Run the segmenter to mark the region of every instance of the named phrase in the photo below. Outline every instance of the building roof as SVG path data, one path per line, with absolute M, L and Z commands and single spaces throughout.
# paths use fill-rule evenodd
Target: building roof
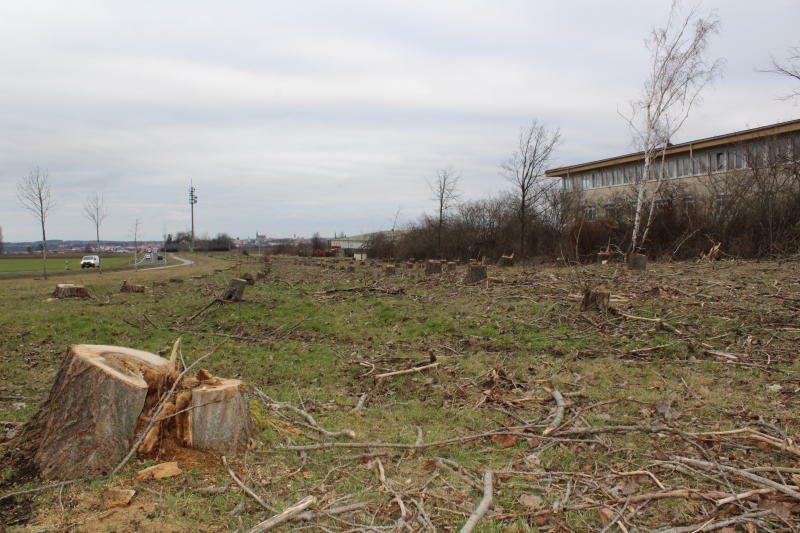
M 695 140 L 669 146 L 666 150 L 666 155 L 669 155 L 738 142 L 789 132 L 800 131 L 800 119 L 789 121 Z M 580 172 L 642 160 L 644 156 L 644 151 L 637 152 L 589 162 L 546 170 L 545 177 L 559 177 L 566 176 L 572 173 Z

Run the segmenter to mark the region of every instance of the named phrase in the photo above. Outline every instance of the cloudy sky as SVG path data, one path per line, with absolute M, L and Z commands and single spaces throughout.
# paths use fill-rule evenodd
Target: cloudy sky
M 191 179 L 198 189 L 197 233 L 227 232 L 233 236 L 358 233 L 391 227 L 397 211 L 402 223 L 433 207 L 427 183 L 438 168 L 451 167 L 460 172 L 462 199 L 478 198 L 509 188 L 497 169 L 512 151 L 520 128 L 536 119 L 562 131 L 563 141 L 552 167 L 630 152 L 630 133 L 616 111 L 637 95 L 649 62 L 643 42 L 651 27 L 664 23 L 668 1 L 511 0 L 164 1 L 3 0 L 0 4 L 0 222 L 6 242 L 37 239 L 36 220 L 17 205 L 16 184 L 34 165 L 47 170 L 59 203 L 49 219 L 49 238 L 91 239 L 95 231 L 80 212 L 87 193 L 102 192 L 111 212 L 100 237 L 124 240 L 137 217 L 147 238 L 189 227 L 188 188 Z M 776 99 L 794 88 L 790 80 L 758 71 L 799 43 L 800 2 L 796 0 L 704 0 L 701 11 L 716 10 L 722 25 L 708 55 L 726 59 L 725 76 L 709 89 L 675 142 L 799 118 L 800 104 Z

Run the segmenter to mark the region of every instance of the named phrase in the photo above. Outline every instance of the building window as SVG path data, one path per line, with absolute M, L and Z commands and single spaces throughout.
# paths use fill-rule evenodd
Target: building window
M 716 152 L 714 156 L 714 170 L 718 172 L 726 170 L 726 152 Z
M 604 205 L 605 217 L 609 219 L 616 219 L 618 214 L 616 204 L 612 203 L 608 203 Z
M 655 202 L 655 207 L 660 210 L 667 209 L 670 205 L 670 201 L 667 199 L 656 199 Z
M 708 162 L 708 152 L 703 152 L 694 155 L 694 174 L 704 174 L 708 173 L 709 169 Z
M 584 206 L 584 218 L 587 220 L 595 220 L 596 218 L 596 207 L 593 205 L 588 205 Z

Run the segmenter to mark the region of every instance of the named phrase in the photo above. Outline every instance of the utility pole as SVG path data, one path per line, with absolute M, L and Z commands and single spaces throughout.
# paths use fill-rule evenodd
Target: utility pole
M 194 206 L 198 201 L 196 193 L 196 189 L 190 181 L 190 194 L 189 194 L 191 214 L 191 251 L 194 252 L 195 237 L 194 216 Z

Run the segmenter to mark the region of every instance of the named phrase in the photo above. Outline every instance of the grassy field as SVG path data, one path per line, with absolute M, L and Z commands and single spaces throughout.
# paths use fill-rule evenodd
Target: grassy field
M 602 531 L 639 531 L 671 526 L 697 532 L 728 519 L 744 528 L 747 521 L 764 531 L 788 531 L 800 527 L 798 500 L 789 494 L 800 485 L 800 393 L 800 264 L 734 262 L 651 265 L 647 273 L 633 273 L 618 265 L 490 269 L 491 282 L 464 286 L 463 270 L 426 278 L 419 264 L 387 278 L 381 266 L 331 259 L 275 258 L 265 279 L 247 288 L 244 302 L 212 307 L 193 321 L 186 320 L 218 294 L 231 276 L 260 269 L 255 257 L 199 256 L 197 265 L 161 271 L 109 274 L 86 282 L 95 299 L 84 301 L 47 301 L 53 283 L 29 279 L 1 281 L 0 418 L 11 433 L 30 417 L 46 394 L 65 350 L 70 343 L 118 344 L 164 354 L 180 334 L 187 364 L 225 341 L 203 365 L 215 375 L 241 378 L 273 399 L 304 409 L 327 431 L 353 430 L 356 439 L 326 435 L 298 413 L 253 396 L 250 405 L 259 432 L 251 452 L 230 460 L 233 469 L 264 501 L 268 510 L 237 488 L 216 455 L 186 452 L 133 459 L 115 479 L 95 479 L 57 489 L 0 499 L 0 519 L 13 531 L 241 531 L 311 494 L 318 500 L 311 518 L 277 528 L 283 531 L 452 531 L 461 528 L 482 497 L 484 473 L 491 470 L 493 501 L 475 531 Z M 579 312 L 582 287 L 606 287 L 612 294 L 613 313 Z M 157 481 L 133 481 L 134 472 L 154 462 L 176 459 L 185 472 L 179 477 Z M 106 510 L 99 497 L 108 486 L 136 489 L 132 506 Z M 40 482 L 5 469 L 0 495 L 39 486 Z M 182 278 L 145 294 L 117 294 L 124 278 L 140 283 Z M 717 504 L 724 496 L 755 490 L 739 502 Z M 347 504 L 359 504 L 358 510 L 339 514 L 329 512 Z
M 12 272 L 41 271 L 42 267 L 42 262 L 41 257 L 36 256 L 26 257 L 19 257 L 7 258 L 0 255 L 0 272 Z M 49 272 L 59 272 L 67 270 L 81 270 L 80 262 L 83 256 L 77 257 L 49 256 L 47 260 L 47 268 Z M 103 268 L 109 268 L 121 265 L 127 265 L 132 263 L 133 255 L 119 255 L 117 256 L 101 256 L 101 263 Z

